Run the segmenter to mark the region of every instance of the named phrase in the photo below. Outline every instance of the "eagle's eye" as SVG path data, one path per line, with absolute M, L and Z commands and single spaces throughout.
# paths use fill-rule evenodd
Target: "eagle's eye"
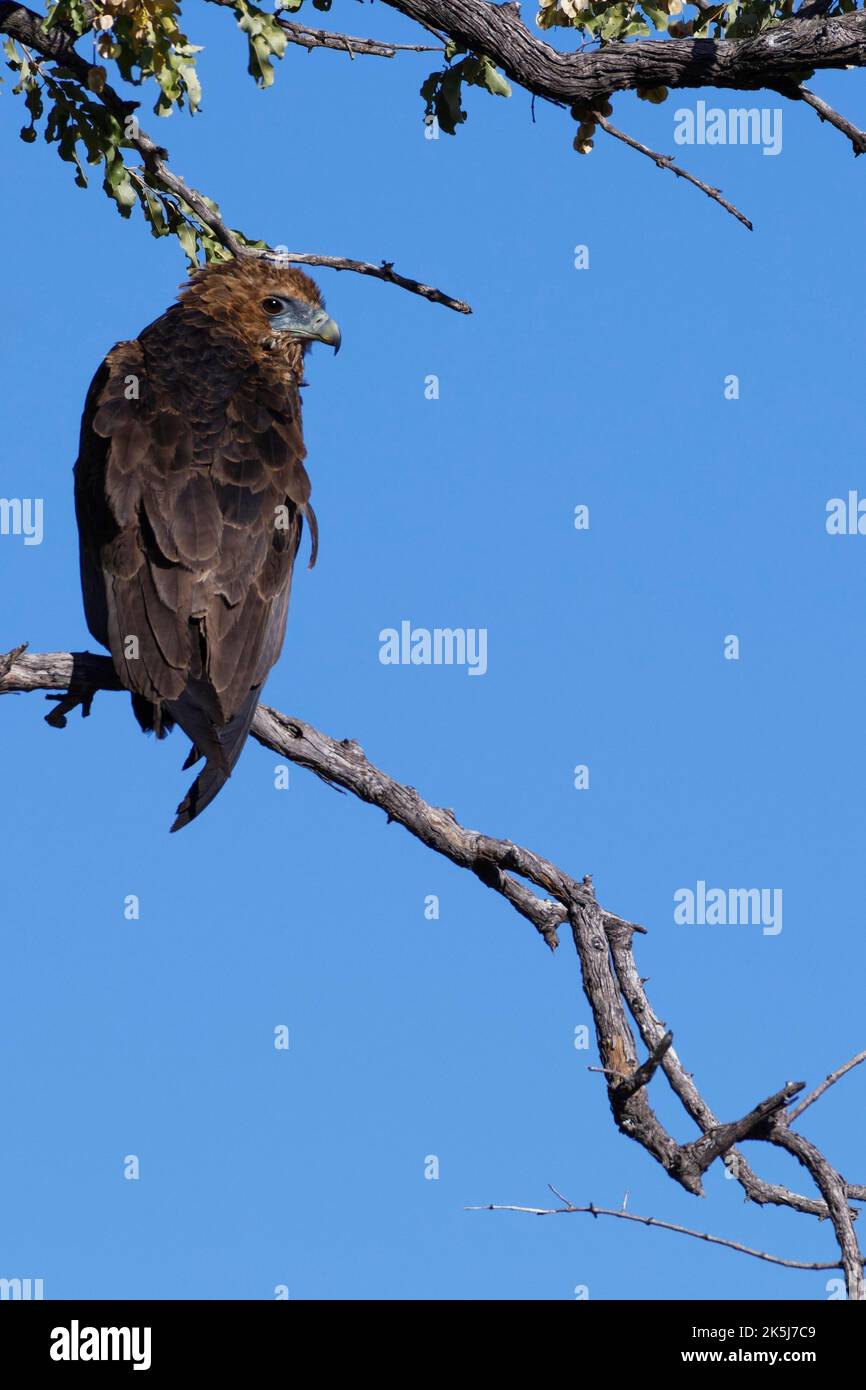
M 262 302 L 262 307 L 269 316 L 274 316 L 284 311 L 285 307 L 285 303 L 282 299 L 275 297 L 267 297 Z

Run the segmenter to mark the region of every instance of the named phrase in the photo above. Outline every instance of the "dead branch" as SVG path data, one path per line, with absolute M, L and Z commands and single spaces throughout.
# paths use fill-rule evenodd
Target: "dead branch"
M 848 1194 L 844 1180 L 814 1145 L 802 1135 L 795 1133 L 788 1128 L 787 1117 L 779 1116 L 767 1128 L 772 1141 L 796 1157 L 810 1174 L 825 1200 L 841 1252 L 849 1299 L 853 1301 L 866 1301 L 866 1283 L 864 1283 L 863 1260 L 854 1225 L 856 1214 L 848 1205 Z
M 788 1082 L 785 1087 L 757 1105 L 752 1111 L 738 1121 L 714 1127 L 700 1139 L 687 1146 L 700 1170 L 705 1171 L 716 1158 L 722 1157 L 738 1142 L 755 1134 L 776 1111 L 785 1106 L 790 1098 L 804 1089 L 805 1082 Z
M 283 12 L 277 11 L 280 16 L 279 23 L 289 41 L 310 51 L 316 48 L 330 49 L 347 53 L 351 59 L 357 56 L 373 56 L 391 59 L 399 52 L 423 53 L 443 51 L 443 46 L 425 45 L 395 44 L 314 28 L 286 19 Z
M 620 1210 L 601 1208 L 592 1203 L 585 1206 L 576 1206 L 568 1203 L 556 1208 L 546 1208 L 493 1203 L 464 1207 L 468 1211 L 509 1211 L 540 1216 L 583 1214 L 595 1217 L 610 1217 L 670 1231 L 724 1247 L 786 1268 L 813 1271 L 841 1269 L 841 1261 L 811 1263 L 791 1260 L 762 1251 L 732 1240 L 696 1230 L 652 1217 L 646 1217 Z
M 675 163 L 672 156 L 663 155 L 654 151 L 633 137 L 613 126 L 608 119 L 597 111 L 593 111 L 592 119 L 603 128 L 605 132 L 654 161 L 659 168 L 666 169 L 699 189 L 716 202 L 751 231 L 754 227 L 750 220 L 722 195 L 719 189 L 706 183 Z
M 658 1044 L 654 1047 L 649 1056 L 635 1071 L 631 1076 L 625 1079 L 623 1089 L 631 1095 L 649 1083 L 667 1051 L 672 1044 L 673 1040 L 673 1032 L 667 1031 Z
M 784 1106 L 804 1085 L 793 1081 L 737 1121 L 720 1125 L 674 1050 L 671 1032 L 655 1017 L 633 957 L 633 938 L 644 929 L 602 909 L 596 900 L 590 875 L 578 880 L 530 849 L 462 827 L 452 810 L 427 804 L 415 789 L 395 781 L 370 762 L 355 740 L 335 740 L 301 720 L 261 705 L 255 717 L 252 734 L 264 746 L 383 811 L 429 847 L 474 874 L 528 919 L 552 950 L 562 921 L 569 923 L 581 965 L 582 981 L 592 1014 L 613 1117 L 621 1132 L 641 1145 L 687 1192 L 702 1194 L 702 1175 L 717 1158 L 724 1158 L 749 1198 L 832 1221 L 851 1298 L 866 1299 L 851 1201 L 866 1199 L 866 1189 L 847 1182 L 807 1139 L 790 1131 Z M 86 715 L 95 691 L 121 688 L 110 658 L 89 653 L 30 654 L 22 645 L 0 659 L 0 695 L 43 690 L 60 703 L 47 720 L 62 727 L 68 713 L 79 704 Z M 733 1146 L 745 1139 L 773 1144 L 786 1150 L 806 1169 L 821 1194 L 821 1201 L 763 1181 L 751 1170 Z M 657 1071 L 664 1074 L 701 1136 L 681 1144 L 665 1129 L 649 1103 L 648 1088 Z M 650 1055 L 640 1064 L 626 1011 L 634 1021 Z M 522 879 L 549 896 L 539 896 Z M 857 1058 L 837 1073 L 851 1069 Z
M 780 93 L 794 100 L 800 100 L 812 107 L 823 121 L 835 127 L 850 140 L 855 157 L 866 152 L 866 134 L 822 99 L 802 84 L 786 90 L 780 87 Z
M 789 1125 L 802 1114 L 807 1108 L 818 1100 L 827 1090 L 852 1069 L 866 1060 L 866 1049 L 857 1054 L 847 1062 L 829 1074 L 822 1083 L 810 1093 L 792 1110 L 788 1112 L 787 1120 Z

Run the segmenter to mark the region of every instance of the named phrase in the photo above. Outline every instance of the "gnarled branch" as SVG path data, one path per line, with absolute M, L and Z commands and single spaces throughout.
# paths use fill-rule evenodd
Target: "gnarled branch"
M 866 12 L 859 10 L 845 15 L 807 19 L 796 16 L 775 25 L 748 39 L 686 38 L 609 43 L 594 51 L 563 54 L 531 33 L 521 20 L 519 3 L 490 3 L 486 0 L 385 0 L 386 4 L 418 22 L 435 26 L 460 44 L 491 59 L 508 77 L 536 96 L 565 105 L 595 105 L 617 91 L 664 86 L 671 88 L 773 89 L 786 82 L 799 84 L 804 70 L 841 69 L 866 66 Z
M 702 1175 L 716 1158 L 731 1158 L 731 1171 L 752 1200 L 783 1206 L 833 1222 L 851 1298 L 866 1299 L 860 1252 L 849 1202 L 866 1198 L 865 1189 L 848 1183 L 809 1141 L 790 1130 L 786 1105 L 804 1083 L 789 1083 L 739 1121 L 720 1125 L 682 1065 L 672 1043 L 672 1033 L 655 1017 L 632 955 L 633 937 L 643 929 L 598 906 L 589 874 L 578 880 L 532 850 L 461 826 L 452 810 L 428 804 L 415 789 L 397 782 L 371 763 L 354 739 L 335 740 L 304 721 L 260 705 L 251 732 L 260 743 L 329 783 L 380 809 L 433 850 L 476 875 L 530 921 L 549 947 L 556 948 L 558 925 L 568 920 L 580 961 L 583 987 L 591 1009 L 613 1117 L 621 1131 L 644 1147 L 680 1185 L 693 1194 L 702 1194 Z M 67 691 L 48 721 L 60 726 L 78 704 L 87 715 L 94 691 L 121 689 L 110 658 L 89 653 L 28 654 L 21 645 L 0 659 L 0 694 L 35 691 Z M 773 1144 L 789 1152 L 805 1167 L 821 1193 L 821 1200 L 806 1197 L 758 1178 L 732 1146 L 745 1139 Z M 657 1071 L 663 1073 L 701 1134 L 698 1139 L 680 1143 L 665 1129 L 649 1103 L 648 1089 Z M 627 1011 L 635 1022 L 650 1054 L 639 1065 Z M 547 896 L 541 896 L 519 880 L 525 880 Z

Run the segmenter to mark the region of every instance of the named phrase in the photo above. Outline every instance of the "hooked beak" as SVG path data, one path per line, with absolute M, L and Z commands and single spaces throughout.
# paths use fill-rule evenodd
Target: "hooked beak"
M 338 324 L 321 310 L 321 320 L 314 320 L 310 336 L 334 348 L 335 356 L 339 351 L 341 344 L 341 334 Z
M 341 337 L 339 327 L 321 307 L 294 302 L 286 311 L 271 318 L 271 325 L 276 331 L 288 333 L 294 338 L 309 341 L 320 341 L 334 347 L 335 353 L 340 349 Z
M 306 342 L 314 342 L 327 343 L 328 347 L 334 347 L 334 352 L 338 354 L 341 335 L 334 321 L 316 304 L 304 304 L 294 300 L 282 314 L 275 314 L 271 319 L 271 328 L 280 334 L 291 334 L 293 338 L 299 338 Z

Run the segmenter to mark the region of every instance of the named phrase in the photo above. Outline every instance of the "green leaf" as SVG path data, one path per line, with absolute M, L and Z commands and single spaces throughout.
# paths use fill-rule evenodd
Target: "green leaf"
M 271 59 L 280 58 L 284 55 L 288 42 L 287 36 L 275 16 L 259 9 L 245 0 L 238 0 L 234 7 L 238 25 L 248 36 L 248 71 L 260 87 L 265 88 L 272 86 L 275 75 Z
M 492 94 L 508 98 L 512 96 L 512 88 L 506 79 L 496 69 L 492 62 L 484 58 L 483 63 L 483 83 Z
M 640 8 L 648 17 L 651 21 L 655 30 L 661 32 L 666 31 L 671 17 L 664 11 L 642 1 Z
M 138 201 L 137 193 L 129 177 L 129 172 L 121 159 L 117 156 L 106 158 L 106 169 L 103 187 L 108 196 L 112 198 L 116 205 L 121 216 L 128 218 L 132 209 Z
M 197 264 L 197 240 L 194 228 L 187 222 L 183 222 L 178 228 L 176 234 L 179 242 L 191 265 Z

